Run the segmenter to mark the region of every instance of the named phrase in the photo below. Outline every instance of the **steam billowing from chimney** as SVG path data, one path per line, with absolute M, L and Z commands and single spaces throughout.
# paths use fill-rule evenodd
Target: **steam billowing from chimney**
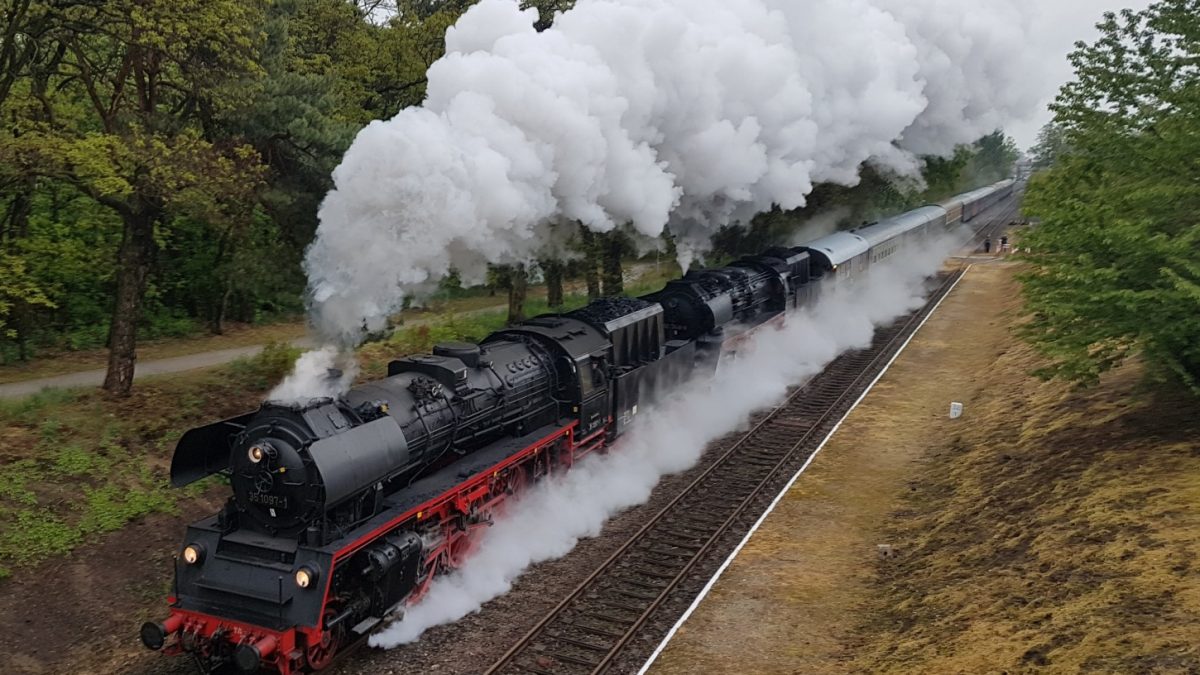
M 801 207 L 815 182 L 856 183 L 859 166 L 868 161 L 892 171 L 912 174 L 920 165 L 913 153 L 940 154 L 992 131 L 1009 119 L 1029 114 L 1043 89 L 1023 80 L 1038 70 L 1021 47 L 1028 17 L 1015 0 L 969 3 L 947 0 L 742 0 L 581 0 L 542 34 L 535 31 L 536 10 L 519 10 L 516 0 L 484 0 L 469 10 L 446 34 L 446 55 L 429 69 L 426 103 L 364 127 L 334 174 L 335 187 L 321 205 L 319 233 L 307 256 L 314 325 L 326 338 L 353 345 L 365 332 L 380 329 L 408 296 L 428 291 L 454 267 L 470 282 L 482 281 L 487 263 L 523 262 L 544 251 L 574 220 L 599 233 L 626 226 L 643 241 L 658 237 L 669 224 L 685 268 L 705 249 L 714 229 L 776 205 Z

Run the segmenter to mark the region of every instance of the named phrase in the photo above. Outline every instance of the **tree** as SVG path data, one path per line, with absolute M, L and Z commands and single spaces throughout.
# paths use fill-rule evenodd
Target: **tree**
M 524 9 L 531 8 L 536 8 L 539 13 L 539 19 L 534 25 L 535 29 L 540 32 L 550 28 L 556 15 L 573 8 L 575 4 L 575 0 L 523 0 L 520 6 Z
M 564 290 L 563 286 L 564 276 L 564 266 L 562 262 L 553 258 L 549 258 L 539 261 L 539 266 L 543 272 L 547 289 L 547 305 L 552 308 L 560 308 L 564 302 Z
M 580 223 L 579 228 L 581 247 L 583 255 L 582 264 L 589 302 L 601 297 L 600 277 L 599 272 L 601 256 L 601 236 L 593 232 L 585 226 Z
M 1015 142 L 1002 131 L 999 130 L 983 137 L 974 144 L 975 153 L 969 163 L 968 174 L 974 184 L 994 183 L 1012 175 L 1013 166 L 1020 154 Z
M 53 304 L 38 285 L 28 275 L 24 261 L 20 258 L 0 251 L 0 334 L 6 334 L 10 337 L 17 337 L 16 331 L 9 326 L 9 319 L 14 314 L 35 306 L 52 307 Z
M 140 311 L 153 258 L 172 214 L 191 214 L 208 222 L 243 223 L 260 178 L 257 155 L 250 146 L 214 137 L 213 121 L 237 81 L 260 74 L 255 59 L 261 41 L 262 5 L 236 0 L 177 2 L 170 0 L 118 0 L 73 8 L 53 33 L 64 54 L 59 73 L 62 87 L 80 87 L 98 126 L 93 129 L 51 124 L 29 136 L 42 173 L 66 180 L 120 217 L 123 228 L 117 259 L 116 291 L 110 328 L 110 355 L 104 389 L 119 396 L 128 393 L 132 383 Z
M 1077 79 L 1064 86 L 1054 105 L 1055 121 L 1071 151 L 1031 181 L 1025 209 L 1043 222 L 1024 242 L 1034 250 L 1032 271 L 1024 277 L 1024 292 L 1034 317 L 1023 332 L 1053 363 L 1040 373 L 1089 383 L 1133 354 L 1141 354 L 1155 371 L 1174 377 L 1200 394 L 1200 159 L 1200 75 L 1194 66 L 1200 59 L 1200 3 L 1195 0 L 1162 0 L 1142 12 L 1107 13 L 1099 26 L 1102 38 L 1092 44 L 1079 44 L 1072 57 Z
M 54 46 L 50 34 L 61 22 L 61 17 L 83 3 L 76 0 L 7 0 L 0 8 L 0 106 L 7 101 L 15 85 L 24 77 L 28 76 L 28 68 L 31 63 L 48 57 Z
M 220 0 L 216 2 L 149 0 L 9 0 L 0 3 L 0 250 L 23 263 L 25 279 L 43 291 L 51 304 L 13 304 L 0 335 L 0 361 L 24 349 L 31 336 L 36 346 L 79 348 L 114 345 L 113 391 L 127 388 L 137 337 L 188 332 L 202 325 L 219 333 L 228 319 L 248 321 L 273 313 L 301 311 L 305 281 L 300 260 L 316 229 L 319 201 L 330 187 L 330 175 L 359 126 L 424 99 L 426 68 L 444 53 L 444 32 L 473 0 Z
M 1065 130 L 1054 122 L 1050 122 L 1043 126 L 1039 131 L 1035 145 L 1030 150 L 1033 160 L 1033 166 L 1039 169 L 1046 168 L 1054 164 L 1057 159 L 1067 151 Z
M 527 298 L 528 286 L 528 270 L 524 264 L 495 266 L 490 269 L 490 274 L 494 287 L 507 289 L 508 305 L 506 324 L 511 326 L 525 320 L 524 306 Z
M 596 235 L 600 251 L 602 275 L 601 279 L 603 288 L 602 292 L 603 296 L 618 296 L 624 293 L 623 281 L 622 258 L 628 247 L 626 236 L 617 229 L 603 234 Z

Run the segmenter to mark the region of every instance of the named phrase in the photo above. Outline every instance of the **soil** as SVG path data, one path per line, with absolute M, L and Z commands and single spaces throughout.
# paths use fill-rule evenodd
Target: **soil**
M 1022 313 L 1012 264 L 976 265 L 789 492 L 656 662 L 650 673 L 737 672 L 772 673 L 902 672 L 955 673 L 1084 672 L 1200 673 L 1200 578 L 1196 563 L 1200 542 L 1200 408 L 1194 397 L 1147 385 L 1138 364 L 1128 364 L 1087 392 L 1031 378 L 1041 359 L 1011 334 Z M 951 421 L 947 414 L 950 400 L 965 403 L 964 417 Z
M 0 583 L 0 672 L 36 675 L 55 673 L 122 673 L 127 654 L 137 642 L 140 623 L 165 616 L 173 557 L 181 535 L 179 518 L 158 514 L 138 521 L 118 531 L 81 545 L 73 554 L 38 565 L 35 574 L 20 574 Z M 180 503 L 182 517 L 193 521 L 215 510 L 225 498 L 224 490 L 212 489 L 207 495 Z

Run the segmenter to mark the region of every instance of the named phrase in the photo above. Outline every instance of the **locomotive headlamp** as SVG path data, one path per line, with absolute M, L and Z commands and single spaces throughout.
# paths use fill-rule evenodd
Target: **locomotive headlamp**
M 185 562 L 190 565 L 194 565 L 203 560 L 204 554 L 204 548 L 198 544 L 190 544 L 185 547 L 182 553 L 182 556 Z
M 254 445 L 249 448 L 248 453 L 248 457 L 251 462 L 256 464 L 261 462 L 267 454 L 262 447 L 258 445 Z
M 307 588 L 316 582 L 318 575 L 317 570 L 307 565 L 298 569 L 295 574 L 295 581 L 298 587 L 303 588 Z

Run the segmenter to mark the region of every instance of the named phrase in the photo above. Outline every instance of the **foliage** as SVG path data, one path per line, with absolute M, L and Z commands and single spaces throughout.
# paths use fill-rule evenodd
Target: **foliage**
M 302 350 L 287 343 L 279 342 L 268 343 L 257 355 L 237 359 L 227 367 L 232 377 L 240 386 L 264 389 L 281 379 L 291 371 Z
M 4 254 L 0 309 L 0 359 L 27 358 L 39 347 L 85 348 L 110 343 L 117 316 L 133 320 L 141 337 L 221 328 L 226 317 L 249 323 L 301 311 L 304 279 L 298 262 L 315 229 L 318 200 L 330 188 L 329 175 L 360 124 L 421 100 L 425 67 L 441 53 L 442 32 L 463 7 L 439 2 L 425 16 L 375 24 L 367 18 L 370 7 L 341 0 L 219 1 L 129 0 L 101 3 L 66 0 L 15 0 L 4 10 L 13 30 L 0 31 L 0 120 L 0 249 Z M 121 287 L 129 288 L 131 313 L 113 305 Z
M 1033 166 L 1038 169 L 1047 168 L 1056 162 L 1060 156 L 1064 155 L 1068 150 L 1065 130 L 1053 121 L 1043 126 L 1040 130 L 1035 144 L 1030 151 L 1033 158 Z
M 54 305 L 28 273 L 26 263 L 23 259 L 0 251 L 0 334 L 10 338 L 16 336 L 16 330 L 6 328 L 6 319 L 15 308 L 42 306 L 43 307 L 53 307 Z
M 974 151 L 960 180 L 964 180 L 972 186 L 994 183 L 1011 176 L 1013 165 L 1020 155 L 1015 142 L 1000 130 L 983 137 L 974 144 Z M 967 187 L 961 183 L 955 187 L 962 188 Z
M 1141 354 L 1162 374 L 1176 378 L 1200 394 L 1200 117 L 1200 74 L 1193 65 L 1200 56 L 1200 3 L 1195 0 L 1161 0 L 1143 11 L 1104 15 L 1101 39 L 1090 45 L 1081 43 L 1071 57 L 1078 79 L 1063 88 L 1053 108 L 1069 151 L 1031 182 L 1025 209 L 1043 223 L 1022 242 L 1034 250 L 1032 271 L 1025 276 L 1025 293 L 1034 316 L 1023 332 L 1055 362 L 1041 373 L 1089 383 L 1133 354 Z

